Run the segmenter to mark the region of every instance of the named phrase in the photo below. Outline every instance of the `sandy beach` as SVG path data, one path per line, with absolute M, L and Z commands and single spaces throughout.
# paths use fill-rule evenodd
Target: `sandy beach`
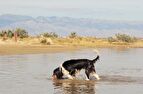
M 118 42 L 110 43 L 105 39 L 86 38 L 80 39 L 60 38 L 55 39 L 51 39 L 47 38 L 47 41 L 51 40 L 50 41 L 51 44 L 44 44 L 40 43 L 40 39 L 36 38 L 27 38 L 23 39 L 19 39 L 16 43 L 13 39 L 8 39 L 5 41 L 4 42 L 1 38 L 0 41 L 0 55 L 4 55 L 19 54 L 32 54 L 45 53 L 49 53 L 60 52 L 67 51 L 76 50 L 84 48 L 142 48 L 143 46 L 143 40 L 140 40 L 134 43 L 128 43 Z

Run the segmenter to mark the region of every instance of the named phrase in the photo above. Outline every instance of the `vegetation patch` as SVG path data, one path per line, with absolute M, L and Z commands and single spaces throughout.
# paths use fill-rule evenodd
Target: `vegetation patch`
M 40 34 L 44 37 L 51 38 L 58 38 L 58 35 L 54 32 L 49 32 L 51 33 L 45 32 L 47 33 Z
M 19 28 L 15 29 L 17 30 L 9 30 L 11 29 L 7 30 L 4 30 L 0 31 L 0 37 L 7 38 L 13 38 L 14 36 L 20 38 L 27 38 L 29 36 L 27 31 L 23 29 Z
M 112 43 L 113 42 L 119 42 L 132 43 L 137 41 L 137 38 L 136 37 L 132 37 L 126 34 L 117 34 L 113 37 L 109 37 L 108 40 L 108 42 Z
M 92 37 L 78 36 L 76 32 L 72 32 L 66 37 L 59 37 L 59 35 L 54 32 L 48 32 L 41 34 L 38 35 L 38 37 L 34 36 L 29 36 L 27 31 L 23 29 L 17 28 L 19 29 L 11 30 L 4 30 L 0 31 L 0 43 L 2 44 L 7 43 L 7 44 L 11 43 L 15 44 L 16 41 L 18 45 L 19 44 L 29 45 L 27 44 L 37 45 L 42 44 L 47 45 L 51 45 L 66 46 L 75 46 L 92 47 L 119 47 L 123 46 L 130 47 L 143 47 L 143 41 L 142 39 L 138 39 L 135 37 L 130 36 L 126 34 L 115 34 L 115 36 L 106 38 L 100 38 Z M 5 40 L 7 41 L 4 41 Z

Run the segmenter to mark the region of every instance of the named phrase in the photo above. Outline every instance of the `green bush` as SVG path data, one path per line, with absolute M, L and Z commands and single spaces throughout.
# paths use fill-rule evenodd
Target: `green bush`
M 12 38 L 14 35 L 12 31 L 10 30 L 8 30 L 7 33 L 7 37 Z
M 26 30 L 18 28 L 18 29 L 15 30 L 16 34 L 17 32 L 18 37 L 23 38 L 27 38 L 28 36 L 28 32 L 26 32 Z
M 23 38 L 29 37 L 28 36 L 28 32 L 26 32 L 26 30 L 18 28 L 19 29 L 13 30 L 2 30 L 0 33 L 0 37 L 4 37 L 5 35 L 5 33 L 8 38 L 12 38 L 14 36 L 14 32 L 16 32 L 18 37 Z
M 0 37 L 3 37 L 3 33 L 1 31 L 0 33 Z
M 128 43 L 136 41 L 136 38 L 134 37 L 132 37 L 126 34 L 117 34 L 115 35 L 117 39 L 118 40 L 124 42 L 130 42 Z
M 76 32 L 71 32 L 71 35 L 70 33 L 69 38 L 76 38 L 77 36 Z
M 0 33 L 0 37 L 4 37 L 4 36 L 7 32 L 4 30 L 3 29 Z
M 57 38 L 59 36 L 54 32 L 47 33 L 49 32 L 42 34 L 44 37 Z
M 126 34 L 115 34 L 115 38 L 111 37 L 108 38 L 108 42 L 124 42 L 129 43 L 137 41 L 138 40 L 134 37 L 132 37 Z

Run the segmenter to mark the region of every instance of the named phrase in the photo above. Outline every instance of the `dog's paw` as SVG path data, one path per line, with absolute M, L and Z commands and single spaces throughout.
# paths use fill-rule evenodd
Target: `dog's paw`
M 99 80 L 102 78 L 98 77 L 95 79 Z
M 89 79 L 87 78 L 84 80 L 89 81 Z

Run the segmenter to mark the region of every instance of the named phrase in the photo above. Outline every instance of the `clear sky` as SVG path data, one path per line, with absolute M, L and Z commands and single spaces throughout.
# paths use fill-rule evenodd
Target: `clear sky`
M 107 20 L 128 20 L 139 21 L 143 21 L 143 0 L 0 0 L 0 15 L 3 14 L 13 14 L 26 15 L 35 17 L 40 16 L 65 16 L 79 18 L 91 18 Z

